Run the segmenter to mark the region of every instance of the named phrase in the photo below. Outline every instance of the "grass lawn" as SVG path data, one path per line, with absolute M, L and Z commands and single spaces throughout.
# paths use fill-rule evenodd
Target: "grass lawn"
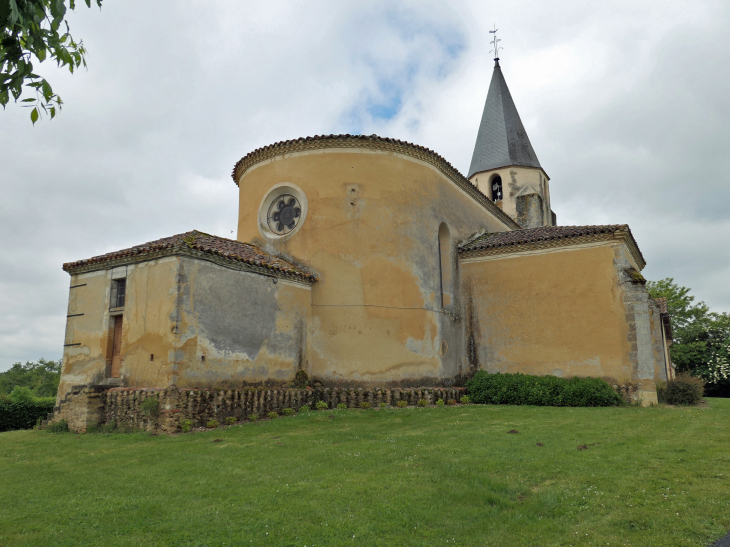
M 41 431 L 0 433 L 0 546 L 151 545 L 192 546 L 255 545 L 292 546 L 395 545 L 545 546 L 560 545 L 707 546 L 730 530 L 730 399 L 708 399 L 708 408 L 569 408 L 477 406 L 413 409 L 322 411 L 174 437 L 139 434 L 52 434 Z

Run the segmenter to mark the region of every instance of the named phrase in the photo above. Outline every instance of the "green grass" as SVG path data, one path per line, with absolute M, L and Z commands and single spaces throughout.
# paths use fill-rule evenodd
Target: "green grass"
M 710 399 L 708 408 L 572 408 L 476 406 L 412 409 L 321 411 L 229 428 L 170 437 L 141 434 L 53 434 L 38 431 L 0 433 L 0 546 L 152 545 L 193 546 L 254 545 L 290 546 L 395 545 L 551 546 L 560 545 L 706 546 L 730 530 L 730 400 Z

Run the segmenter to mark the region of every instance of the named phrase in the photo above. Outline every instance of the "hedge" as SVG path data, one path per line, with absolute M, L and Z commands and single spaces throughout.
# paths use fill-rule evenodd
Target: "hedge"
M 565 379 L 553 376 L 536 376 L 521 374 L 497 373 L 491 374 L 484 371 L 479 371 L 465 384 L 472 403 L 580 407 L 617 406 L 623 404 L 623 399 L 606 381 L 596 378 L 578 378 Z
M 28 402 L 16 402 L 0 401 L 0 432 L 7 431 L 25 429 L 31 429 L 35 426 L 39 419 L 45 419 L 49 413 L 53 411 L 55 402 L 52 400 L 39 400 Z

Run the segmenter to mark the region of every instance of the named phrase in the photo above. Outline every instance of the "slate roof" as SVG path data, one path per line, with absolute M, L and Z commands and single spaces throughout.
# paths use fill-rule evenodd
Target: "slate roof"
M 541 167 L 520 118 L 510 93 L 498 62 L 495 66 L 487 97 L 467 178 L 477 173 L 506 166 Z
M 536 243 L 553 240 L 569 239 L 598 234 L 615 234 L 619 232 L 627 232 L 640 257 L 643 259 L 629 228 L 625 223 L 618 225 L 572 226 L 548 226 L 498 233 L 478 233 L 468 238 L 459 245 L 459 252 L 464 253 L 473 251 L 503 247 L 516 246 L 528 243 Z
M 63 270 L 70 272 L 79 268 L 125 258 L 141 256 L 163 250 L 188 249 L 195 250 L 228 260 L 275 271 L 288 275 L 292 275 L 312 282 L 317 280 L 317 276 L 304 267 L 282 258 L 269 253 L 250 243 L 245 243 L 216 236 L 195 230 L 152 241 L 132 247 L 83 260 L 63 264 Z

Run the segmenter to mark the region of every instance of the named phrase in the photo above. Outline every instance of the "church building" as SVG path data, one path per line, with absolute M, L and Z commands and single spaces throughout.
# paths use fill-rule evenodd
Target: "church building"
M 635 384 L 644 404 L 656 402 L 655 382 L 672 376 L 668 350 L 671 339 L 666 313 L 647 293 L 641 272 L 646 262 L 627 224 L 561 227 L 551 207 L 550 180 L 530 144 L 497 59 L 467 177 L 436 153 L 419 145 L 374 135 L 328 135 L 279 142 L 248 153 L 232 169 L 239 202 L 237 237 L 232 240 L 194 230 L 62 266 L 71 279 L 59 401 L 76 385 L 144 387 L 241 387 L 249 385 L 288 386 L 305 379 L 329 387 L 457 386 L 477 370 L 545 375 L 602 377 L 614 384 Z

